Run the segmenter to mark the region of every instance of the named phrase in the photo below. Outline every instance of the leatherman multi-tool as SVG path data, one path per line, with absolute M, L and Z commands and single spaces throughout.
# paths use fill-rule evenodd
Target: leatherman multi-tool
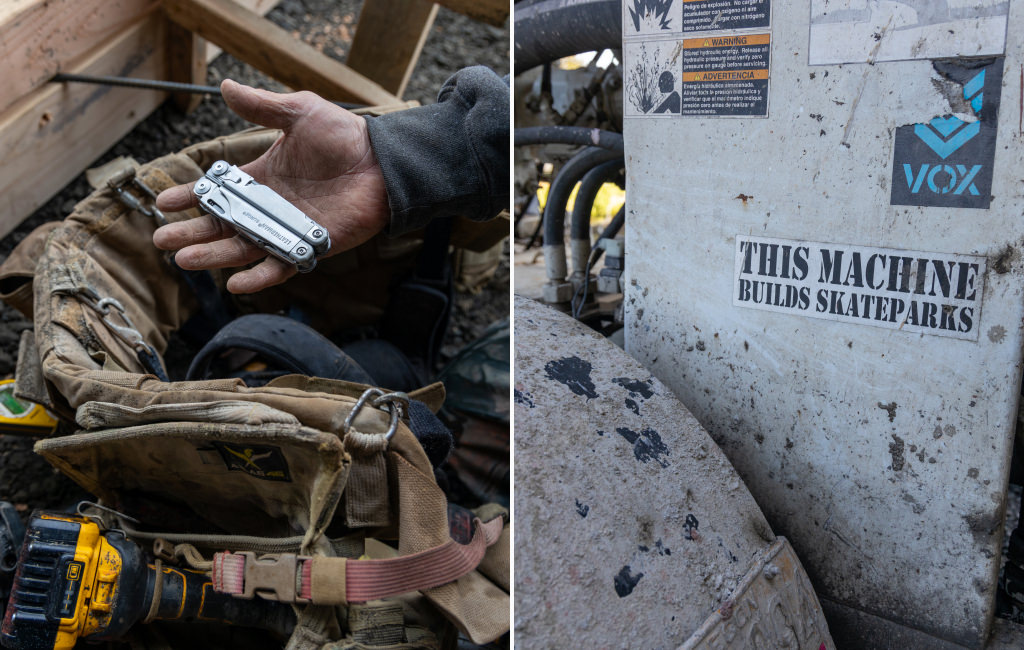
M 217 161 L 195 185 L 193 190 L 203 208 L 233 226 L 238 232 L 269 253 L 288 263 L 296 265 L 299 272 L 307 272 L 315 268 L 317 256 L 327 253 L 331 245 L 328 231 L 270 188 L 255 181 L 251 176 L 225 161 Z

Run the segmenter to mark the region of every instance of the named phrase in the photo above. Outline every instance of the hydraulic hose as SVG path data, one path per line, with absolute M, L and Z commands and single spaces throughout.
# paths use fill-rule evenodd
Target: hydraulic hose
M 621 0 L 542 0 L 535 2 L 516 3 L 514 22 L 515 75 L 541 64 L 578 53 L 608 49 L 621 49 L 622 35 L 622 9 Z
M 584 175 L 578 189 L 571 218 L 570 235 L 570 243 L 573 284 L 586 281 L 586 270 L 591 253 L 590 220 L 595 198 L 603 184 L 616 178 L 624 165 L 624 158 L 619 158 L 598 165 Z
M 596 147 L 616 151 L 621 154 L 624 150 L 624 144 L 622 134 L 611 131 L 583 127 L 567 126 L 540 126 L 536 127 L 524 127 L 514 129 L 514 143 L 516 147 L 543 144 L 563 144 Z
M 551 185 L 543 215 L 545 263 L 549 284 L 559 284 L 565 281 L 567 275 L 566 254 L 564 242 L 564 229 L 566 204 L 573 189 L 586 173 L 598 166 L 609 161 L 621 159 L 621 153 L 594 147 L 589 147 L 576 155 L 565 164 Z

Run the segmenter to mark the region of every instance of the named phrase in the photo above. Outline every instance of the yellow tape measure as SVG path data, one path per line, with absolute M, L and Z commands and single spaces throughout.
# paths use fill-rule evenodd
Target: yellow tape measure
M 52 434 L 56 430 L 57 420 L 48 410 L 38 404 L 17 398 L 14 394 L 14 379 L 0 380 L 0 434 L 7 434 L 41 436 Z

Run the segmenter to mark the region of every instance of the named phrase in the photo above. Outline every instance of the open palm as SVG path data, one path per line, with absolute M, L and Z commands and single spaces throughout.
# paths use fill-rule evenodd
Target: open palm
M 265 153 L 241 169 L 277 192 L 329 231 L 332 245 L 329 255 L 357 246 L 383 230 L 388 224 L 390 211 L 382 173 L 372 149 L 364 120 L 310 92 L 281 94 L 255 89 L 226 80 L 220 85 L 227 106 L 244 119 L 267 127 L 280 129 L 284 132 Z M 153 242 L 159 249 L 178 251 L 174 260 L 185 270 L 239 267 L 263 259 L 260 263 L 229 278 L 226 288 L 233 293 L 251 293 L 283 282 L 297 272 L 293 267 L 271 256 L 238 234 L 231 226 L 210 214 L 164 226 L 154 231 Z M 163 211 L 178 211 L 198 206 L 198 201 L 191 189 L 194 183 L 171 188 L 158 195 L 157 206 Z

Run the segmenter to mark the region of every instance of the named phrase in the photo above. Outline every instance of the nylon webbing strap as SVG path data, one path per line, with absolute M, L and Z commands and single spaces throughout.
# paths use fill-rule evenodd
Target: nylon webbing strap
M 338 605 L 353 602 L 365 602 L 448 584 L 473 571 L 481 562 L 488 546 L 493 545 L 501 535 L 504 525 L 503 519 L 499 517 L 485 523 L 476 518 L 474 535 L 469 544 L 463 545 L 451 540 L 439 546 L 414 554 L 384 559 L 356 560 L 318 556 L 311 558 L 297 557 L 291 554 L 267 555 L 257 558 L 251 553 L 217 553 L 213 558 L 213 590 L 243 598 L 250 598 L 257 593 L 285 602 L 310 602 L 321 605 Z M 285 567 L 289 575 L 289 579 L 281 572 Z

